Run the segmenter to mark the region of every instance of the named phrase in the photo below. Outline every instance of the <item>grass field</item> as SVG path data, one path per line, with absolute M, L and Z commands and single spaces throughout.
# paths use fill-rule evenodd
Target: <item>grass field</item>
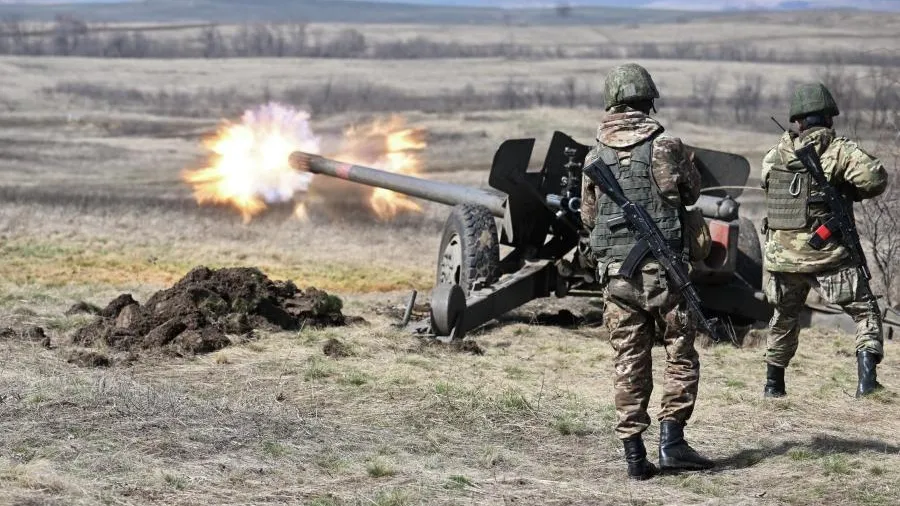
M 65 353 L 26 343 L 3 343 L 0 482 L 6 504 L 380 504 L 603 504 L 892 505 L 898 498 L 897 398 L 893 392 L 864 402 L 853 399 L 852 339 L 826 331 L 804 332 L 801 351 L 790 373 L 788 399 L 767 402 L 761 398 L 762 367 L 759 349 L 704 348 L 700 401 L 687 433 L 694 444 L 717 460 L 719 466 L 711 472 L 663 476 L 648 483 L 632 484 L 623 478 L 620 446 L 613 433 L 611 350 L 599 328 L 562 329 L 529 324 L 530 311 L 475 336 L 485 355 L 464 354 L 389 330 L 391 320 L 372 311 L 400 303 L 400 296 L 350 298 L 349 312 L 364 314 L 371 324 L 353 329 L 263 335 L 257 341 L 190 361 L 151 360 L 109 370 L 81 369 L 65 362 Z M 31 293 L 18 289 L 31 308 L 39 295 L 38 315 L 5 317 L 64 329 L 75 322 L 57 316 L 78 291 L 46 289 Z M 322 355 L 322 343 L 333 336 L 348 342 L 354 355 L 337 360 Z M 889 385 L 900 369 L 893 344 L 880 372 Z M 655 423 L 647 438 L 655 441 Z
M 536 301 L 473 334 L 483 355 L 434 344 L 393 328 L 412 288 L 427 301 L 446 207 L 423 202 L 423 213 L 385 223 L 315 207 L 306 223 L 281 206 L 246 224 L 233 209 L 196 206 L 180 175 L 205 159 L 200 138 L 267 98 L 287 100 L 325 82 L 371 83 L 410 97 L 444 99 L 468 87 L 500 96 L 512 80 L 527 89 L 542 83 L 552 88 L 572 77 L 587 97 L 596 95 L 603 73 L 621 60 L 584 58 L 516 60 L 498 58 L 399 60 L 305 58 L 186 60 L 2 57 L 0 69 L 0 328 L 42 326 L 52 347 L 0 332 L 0 505 L 209 504 L 407 505 L 417 504 L 892 505 L 900 503 L 900 425 L 895 384 L 900 371 L 896 342 L 889 340 L 879 374 L 888 391 L 863 402 L 853 398 L 856 377 L 852 337 L 826 329 L 803 330 L 799 353 L 788 374 L 788 399 L 762 400 L 762 348 L 719 346 L 701 349 L 702 377 L 699 403 L 686 435 L 719 464 L 711 472 L 669 475 L 641 484 L 625 481 L 621 449 L 613 433 L 612 354 L 593 300 Z M 87 318 L 64 314 L 78 300 L 102 306 L 123 291 L 142 301 L 198 266 L 257 266 L 274 279 L 288 279 L 342 296 L 346 313 L 368 321 L 348 328 L 258 334 L 257 339 L 197 358 L 144 357 L 107 368 L 77 367 L 69 337 Z M 781 51 L 818 40 L 832 49 L 897 52 L 897 16 L 815 14 L 805 17 L 737 15 L 720 19 L 658 25 L 650 32 L 623 25 L 572 27 L 565 32 L 546 27 L 430 25 L 312 25 L 326 35 L 355 27 L 375 41 L 425 34 L 435 40 L 582 47 L 639 33 L 648 41 L 670 43 L 689 25 L 693 40 L 707 44 L 746 42 Z M 790 83 L 834 72 L 836 65 L 645 59 L 665 99 L 658 117 L 689 144 L 740 153 L 757 165 L 778 134 L 766 115 L 782 111 Z M 537 137 L 534 163 L 539 165 L 554 129 L 590 144 L 602 112 L 588 102 L 579 105 L 475 110 L 396 107 L 410 124 L 428 129 L 425 177 L 484 187 L 494 149 L 506 138 Z M 331 139 L 349 125 L 384 115 L 395 104 L 360 103 L 370 108 L 314 115 L 315 131 Z M 763 101 L 751 119 L 738 121 L 725 97 L 739 96 L 747 75 L 763 77 Z M 896 148 L 896 110 L 884 126 L 859 129 L 864 145 L 876 151 Z M 698 82 L 713 76 L 722 99 L 707 113 L 692 104 Z M 322 345 L 333 337 L 349 344 L 350 357 L 326 357 Z M 839 66 L 844 79 L 865 84 L 872 66 Z M 573 327 L 545 324 L 566 308 L 587 320 Z M 759 192 L 747 192 L 742 214 L 758 218 Z M 653 356 L 659 372 L 665 354 L 658 348 Z M 656 423 L 647 434 L 652 447 L 658 433 Z M 658 383 L 650 410 L 660 403 Z

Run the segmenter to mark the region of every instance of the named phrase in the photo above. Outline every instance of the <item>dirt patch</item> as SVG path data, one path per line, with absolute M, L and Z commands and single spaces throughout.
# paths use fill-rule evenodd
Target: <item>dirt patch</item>
M 405 350 L 410 353 L 431 353 L 436 352 L 440 353 L 446 350 L 459 353 L 467 353 L 475 355 L 484 355 L 485 351 L 474 339 L 457 339 L 453 340 L 449 343 L 445 343 L 429 337 L 424 337 L 417 340 L 417 344 Z
M 9 327 L 0 329 L 0 340 L 16 340 L 36 342 L 40 343 L 44 348 L 51 348 L 51 341 L 49 336 L 47 336 L 43 328 L 36 326 L 29 326 L 18 330 Z
M 70 307 L 65 313 L 66 316 L 69 316 L 77 314 L 100 314 L 102 309 L 92 304 L 83 301 L 79 301 L 79 302 Z
M 349 346 L 340 340 L 331 337 L 323 346 L 323 353 L 327 356 L 334 358 L 340 358 L 354 355 Z
M 291 281 L 272 281 L 256 268 L 230 268 L 215 270 L 197 266 L 171 288 L 156 293 L 142 306 L 128 294 L 122 294 L 100 311 L 97 318 L 74 333 L 72 340 L 75 345 L 90 347 L 106 347 L 119 351 L 159 350 L 182 357 L 215 351 L 231 344 L 230 336 L 249 336 L 254 329 L 271 330 L 297 330 L 301 328 L 343 325 L 347 322 L 341 311 L 341 299 L 314 288 L 301 291 Z
M 510 312 L 509 314 L 503 315 L 497 319 L 500 324 L 511 323 L 523 323 L 531 325 L 552 326 L 566 328 L 574 328 L 584 326 L 594 326 L 602 323 L 602 312 L 596 311 L 586 311 L 584 314 L 578 315 L 567 309 L 561 309 L 554 312 L 532 312 L 520 310 Z
M 484 355 L 485 351 L 476 341 L 472 340 L 454 340 L 451 344 L 451 349 L 458 352 L 463 353 L 469 353 L 480 356 Z
M 80 348 L 69 350 L 66 355 L 66 362 L 74 364 L 83 367 L 107 367 L 111 365 L 109 357 L 102 353 L 93 350 Z

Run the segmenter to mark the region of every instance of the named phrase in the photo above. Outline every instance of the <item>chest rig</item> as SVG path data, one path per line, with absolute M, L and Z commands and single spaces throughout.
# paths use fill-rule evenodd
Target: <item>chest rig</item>
M 765 188 L 767 217 L 765 226 L 770 230 L 814 230 L 829 214 L 824 195 L 798 158 L 793 157 L 786 163 L 781 163 L 772 167 L 766 177 Z
M 662 199 L 652 175 L 652 148 L 654 136 L 630 149 L 630 161 L 626 164 L 620 163 L 619 152 L 602 144 L 599 150 L 599 156 L 610 169 L 627 197 L 632 201 L 645 209 L 660 230 L 674 251 L 683 251 L 682 238 L 682 229 L 679 209 Z M 624 261 L 637 242 L 633 234 L 622 222 L 622 211 L 611 199 L 601 192 L 597 200 L 597 218 L 590 236 L 590 244 L 599 266 Z

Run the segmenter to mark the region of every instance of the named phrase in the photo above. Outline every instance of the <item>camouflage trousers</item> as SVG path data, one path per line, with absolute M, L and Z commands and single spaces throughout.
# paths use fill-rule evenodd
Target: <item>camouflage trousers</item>
M 857 271 L 853 268 L 846 268 L 826 273 L 800 273 L 770 272 L 765 286 L 767 299 L 775 306 L 767 342 L 766 363 L 780 367 L 787 367 L 798 347 L 799 324 L 798 318 L 811 288 L 816 290 L 827 303 L 840 305 L 843 309 L 856 323 L 856 351 L 871 351 L 880 358 L 883 354 L 882 322 L 877 303 L 867 301 L 860 284 Z
M 654 342 L 661 341 L 667 351 L 663 385 L 664 390 L 658 417 L 659 421 L 670 420 L 686 423 L 693 411 L 699 385 L 699 358 L 694 346 L 696 328 L 687 310 L 680 302 L 680 295 L 668 291 L 665 274 L 657 264 L 648 262 L 634 278 L 610 277 L 604 292 L 605 302 L 604 320 L 609 333 L 610 342 L 615 351 L 615 402 L 618 420 L 616 433 L 622 439 L 641 434 L 651 424 L 647 410 L 653 386 L 651 356 Z

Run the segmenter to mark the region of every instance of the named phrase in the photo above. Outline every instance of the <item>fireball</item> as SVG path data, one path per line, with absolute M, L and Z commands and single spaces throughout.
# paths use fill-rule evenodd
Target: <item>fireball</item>
M 241 212 L 245 222 L 266 209 L 268 203 L 283 202 L 291 200 L 296 192 L 306 190 L 311 180 L 311 174 L 294 171 L 288 164 L 288 156 L 295 150 L 317 152 L 319 148 L 319 139 L 313 135 L 309 125 L 309 114 L 275 104 L 271 104 L 244 113 L 241 123 L 225 123 L 214 136 L 203 143 L 211 153 L 209 165 L 199 169 L 186 171 L 183 178 L 194 187 L 194 196 L 198 203 L 230 203 Z
M 307 220 L 311 210 L 302 200 L 308 196 L 313 174 L 294 170 L 288 163 L 289 156 L 294 150 L 320 154 L 321 139 L 312 134 L 308 113 L 273 103 L 245 112 L 240 123 L 225 123 L 204 145 L 211 153 L 205 167 L 184 172 L 184 180 L 193 186 L 194 196 L 198 203 L 228 204 L 236 208 L 247 222 L 274 203 L 296 201 L 294 215 L 301 220 Z M 419 175 L 423 164 L 418 154 L 426 147 L 424 129 L 408 128 L 403 117 L 393 116 L 386 119 L 349 127 L 343 132 L 338 153 L 325 156 L 342 161 L 409 175 Z M 401 213 L 422 211 L 420 206 L 404 195 L 382 189 L 366 189 L 366 205 L 379 220 L 388 220 Z M 314 195 L 312 201 L 353 197 L 354 191 L 339 195 Z
M 343 152 L 333 158 L 352 163 L 365 165 L 395 173 L 410 175 L 421 175 L 422 162 L 418 154 L 426 147 L 424 129 L 407 128 L 402 117 L 394 116 L 386 120 L 380 120 L 367 124 L 348 128 L 344 133 L 345 144 Z M 403 212 L 421 212 L 421 207 L 405 195 L 381 188 L 374 188 L 368 204 L 379 219 L 388 220 Z

